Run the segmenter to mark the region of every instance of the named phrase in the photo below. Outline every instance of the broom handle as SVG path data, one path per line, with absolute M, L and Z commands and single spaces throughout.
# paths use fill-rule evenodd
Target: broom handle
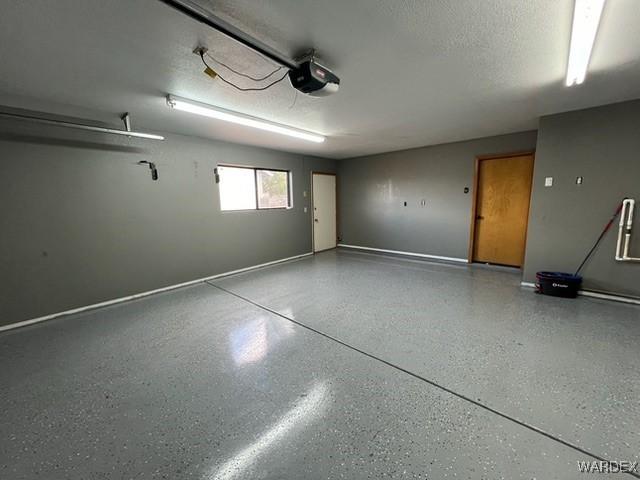
M 620 202 L 615 212 L 607 224 L 598 238 L 596 242 L 582 262 L 576 271 L 574 275 L 577 276 L 585 264 L 591 256 L 605 235 L 611 227 L 617 217 L 620 213 L 623 206 L 623 202 Z

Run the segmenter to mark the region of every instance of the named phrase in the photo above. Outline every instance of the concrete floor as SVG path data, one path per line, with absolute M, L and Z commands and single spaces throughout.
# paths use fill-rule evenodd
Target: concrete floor
M 571 300 L 542 297 L 519 287 L 519 275 L 504 271 L 421 262 L 346 251 L 330 251 L 312 257 L 119 305 L 0 334 L 0 479 L 51 479 L 190 478 L 199 479 L 364 478 L 583 479 L 576 462 L 603 459 L 640 461 L 640 307 L 582 298 Z

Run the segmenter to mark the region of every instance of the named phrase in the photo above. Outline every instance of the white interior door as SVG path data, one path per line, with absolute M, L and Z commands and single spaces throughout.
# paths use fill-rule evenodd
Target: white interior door
M 336 219 L 336 179 L 335 175 L 321 174 L 314 173 L 312 185 L 313 205 L 313 218 L 314 248 L 314 252 L 335 248 L 337 244 Z

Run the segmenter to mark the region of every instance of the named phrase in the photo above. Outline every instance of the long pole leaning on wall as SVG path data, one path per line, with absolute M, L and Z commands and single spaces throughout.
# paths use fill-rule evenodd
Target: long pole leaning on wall
M 623 201 L 619 224 L 618 237 L 616 247 L 616 253 L 615 260 L 622 262 L 640 262 L 640 257 L 633 257 L 629 256 L 631 238 L 635 205 L 635 200 L 627 198 Z
M 35 116 L 15 113 L 3 112 L 0 111 L 0 116 L 20 120 L 29 121 L 37 123 L 62 127 L 88 131 L 132 137 L 153 140 L 164 140 L 163 136 L 148 133 L 132 131 L 130 129 L 130 119 L 129 114 L 125 114 L 122 119 L 125 123 L 125 129 L 123 130 L 71 122 L 58 120 L 54 120 Z

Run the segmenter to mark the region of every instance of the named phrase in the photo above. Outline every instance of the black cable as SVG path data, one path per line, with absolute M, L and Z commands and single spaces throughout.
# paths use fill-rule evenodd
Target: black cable
M 217 59 L 207 52 L 206 55 L 212 60 L 235 74 L 251 80 L 256 82 L 260 82 L 265 80 L 272 76 L 276 73 L 285 67 L 279 67 L 270 73 L 263 77 L 258 78 L 241 72 L 236 70 L 230 66 L 224 63 Z
M 225 83 L 238 90 L 243 92 L 258 91 L 263 91 L 279 83 L 285 79 L 289 75 L 287 70 L 284 75 L 278 79 L 267 85 L 263 87 L 246 88 L 240 87 L 222 77 L 220 74 L 217 74 L 217 77 Z M 207 63 L 202 52 L 201 51 L 200 57 L 204 65 L 209 69 L 213 70 Z

